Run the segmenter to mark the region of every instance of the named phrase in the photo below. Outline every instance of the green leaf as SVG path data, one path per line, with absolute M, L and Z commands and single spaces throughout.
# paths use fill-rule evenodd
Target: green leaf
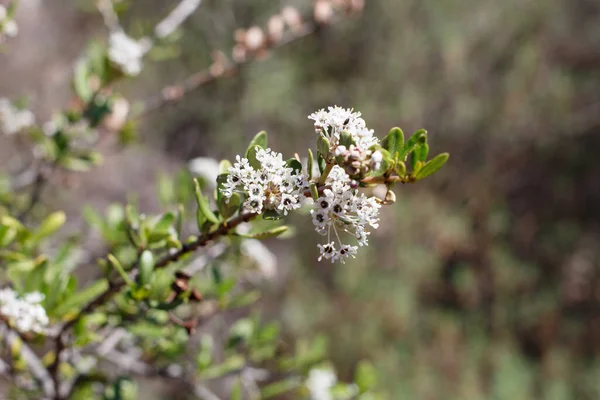
M 143 285 L 150 282 L 154 268 L 155 263 L 154 261 L 154 257 L 151 251 L 145 249 L 140 257 L 140 266 L 139 270 L 140 274 L 140 284 Z
M 352 136 L 349 132 L 345 131 L 341 133 L 340 138 L 339 144 L 344 146 L 348 148 L 352 145 L 356 145 L 356 144 Z
M 107 279 L 100 279 L 81 291 L 77 292 L 71 296 L 64 302 L 58 305 L 54 311 L 54 315 L 59 316 L 63 316 L 72 311 L 76 311 L 82 308 L 89 303 L 95 298 L 106 291 L 109 286 Z
M 248 147 L 248 149 L 253 148 L 256 146 L 258 146 L 266 150 L 268 141 L 267 137 L 267 133 L 266 131 L 262 131 L 258 133 L 257 133 L 250 143 Z
M 308 153 L 307 170 L 308 179 L 309 181 L 312 179 L 313 167 L 314 161 L 314 157 L 312 152 L 311 149 L 308 149 Z
M 125 282 L 129 285 L 133 285 L 133 284 L 132 280 L 131 280 L 121 264 L 115 256 L 111 254 L 108 254 L 107 258 L 112 265 L 117 271 Z
M 286 160 L 286 165 L 290 168 L 292 168 L 296 174 L 300 174 L 302 170 L 302 164 L 297 159 L 293 158 Z
M 358 365 L 355 376 L 355 381 L 358 387 L 359 387 L 360 393 L 364 393 L 368 391 L 374 387 L 377 383 L 377 372 L 374 366 L 370 363 L 366 361 L 361 361 Z
M 256 233 L 252 234 L 239 234 L 239 236 L 250 238 L 259 239 L 261 240 L 276 237 L 286 232 L 289 228 L 288 226 L 282 225 L 284 226 L 275 227 L 270 229 L 263 232 Z
M 429 147 L 427 143 L 425 143 L 420 146 L 414 151 L 414 155 L 416 156 L 417 160 L 423 163 L 425 163 L 425 161 L 429 152 Z
M 284 217 L 282 216 L 274 210 L 268 210 L 263 213 L 263 219 L 268 220 L 278 220 Z
M 436 172 L 446 163 L 449 158 L 449 153 L 443 153 L 436 156 L 426 163 L 419 171 L 416 176 L 416 179 L 419 180 L 424 178 Z
M 195 190 L 196 198 L 198 206 L 197 220 L 199 229 L 202 230 L 205 221 L 207 220 L 214 224 L 219 223 L 219 220 L 210 208 L 207 198 L 203 195 L 201 191 L 200 186 L 198 179 L 194 179 L 195 185 Z
M 325 170 L 327 165 L 325 160 L 323 156 L 320 152 L 317 152 L 317 157 L 318 167 L 321 175 Z
M 229 199 L 221 196 L 217 196 L 221 198 L 218 200 L 219 204 L 219 211 L 221 216 L 225 219 L 227 219 L 234 215 L 239 208 L 241 204 L 241 196 L 237 193 L 233 193 Z
M 265 150 L 267 146 L 267 134 L 265 131 L 261 131 L 253 138 L 248 147 L 246 153 L 246 157 L 249 161 L 249 163 L 253 168 L 258 169 L 261 167 L 260 162 L 256 158 L 257 146 Z
M 36 241 L 40 239 L 51 235 L 57 231 L 63 226 L 66 221 L 66 217 L 65 212 L 59 211 L 51 214 L 42 222 L 37 230 L 34 234 L 32 238 Z
M 261 396 L 260 398 L 264 400 L 269 399 L 279 398 L 283 394 L 296 389 L 300 386 L 300 380 L 296 377 L 290 377 L 278 382 L 272 383 L 265 386 L 261 389 Z
M 404 162 L 403 161 L 399 161 L 396 166 L 396 171 L 399 176 L 402 177 L 406 174 L 406 166 Z
M 371 148 L 374 150 L 380 151 L 383 157 L 380 167 L 376 170 L 369 171 L 366 175 L 368 177 L 378 177 L 384 175 L 393 164 L 392 158 L 389 152 L 382 148 Z
M 317 147 L 318 151 L 323 157 L 327 157 L 329 155 L 330 147 L 330 143 L 328 139 L 321 135 L 320 135 L 317 141 Z
M 154 231 L 160 233 L 167 233 L 169 229 L 173 224 L 175 220 L 175 217 L 173 213 L 169 212 L 161 216 L 161 217 L 155 224 L 153 228 Z
M 313 182 L 309 184 L 311 196 L 315 202 L 319 197 L 318 189 L 316 183 Z
M 88 79 L 89 75 L 88 68 L 86 61 L 79 61 L 76 65 L 74 73 L 73 85 L 76 93 L 83 102 L 86 103 L 92 98 L 93 94 L 92 90 L 90 89 Z
M 417 146 L 425 143 L 427 138 L 427 130 L 421 129 L 414 133 L 405 144 L 403 149 L 399 157 L 399 160 L 406 161 L 406 157 L 415 150 Z
M 404 145 L 405 140 L 403 131 L 400 128 L 396 127 L 391 129 L 386 137 L 382 140 L 382 146 L 387 149 L 394 160 L 398 161 L 402 152 Z
M 259 160 L 257 158 L 257 153 L 260 148 L 259 146 L 255 146 L 250 148 L 249 148 L 246 153 L 246 158 L 248 159 L 249 165 L 253 168 L 257 170 L 261 169 L 261 164 Z

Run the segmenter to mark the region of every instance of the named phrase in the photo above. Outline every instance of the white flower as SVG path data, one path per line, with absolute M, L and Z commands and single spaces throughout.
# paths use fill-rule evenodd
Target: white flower
M 18 33 L 18 27 L 16 23 L 13 19 L 9 19 L 8 14 L 6 7 L 0 4 L 0 43 L 2 40 L 2 36 L 15 37 Z
M 287 213 L 300 207 L 304 189 L 308 186 L 307 179 L 303 174 L 288 167 L 281 154 L 268 149 L 257 149 L 256 158 L 260 165 L 260 169 L 254 169 L 246 158 L 236 157 L 237 162 L 228 170 L 229 174 L 220 193 L 228 200 L 235 192 L 247 195 L 247 199 L 243 206 L 246 212 L 260 213 L 266 210 L 272 210 L 282 215 L 287 215 Z
M 383 161 L 383 156 L 381 152 L 377 150 L 371 154 L 371 161 L 372 169 L 375 170 L 379 169 L 381 165 L 382 159 Z
M 198 157 L 189 161 L 188 168 L 193 174 L 203 178 L 206 183 L 213 189 L 214 189 L 219 172 L 219 164 L 216 160 L 212 158 L 202 157 Z
M 379 143 L 378 138 L 373 135 L 373 130 L 367 129 L 365 121 L 361 117 L 361 112 L 355 112 L 351 109 L 346 109 L 336 106 L 328 107 L 328 111 L 321 109 L 310 115 L 308 118 L 314 121 L 315 130 L 317 134 L 325 135 L 330 143 L 330 150 L 332 154 L 336 154 L 336 150 L 339 145 L 341 135 L 344 131 L 349 134 L 355 143 L 356 146 L 362 150 L 367 150 L 372 146 Z M 340 150 L 342 153 L 345 149 Z
M 142 58 L 150 49 L 152 45 L 150 40 L 146 38 L 137 41 L 127 35 L 122 31 L 115 31 L 110 34 L 109 41 L 108 58 L 115 64 L 126 74 L 132 76 L 137 75 L 141 72 L 142 66 Z
M 31 111 L 17 109 L 7 98 L 0 98 L 0 132 L 10 135 L 17 133 L 25 128 L 29 127 L 35 123 L 35 117 Z
M 321 368 L 313 368 L 309 371 L 309 375 L 305 383 L 310 392 L 311 400 L 332 400 L 331 389 L 337 382 L 337 376 L 331 369 Z
M 18 296 L 16 292 L 9 288 L 0 290 L 0 315 L 4 318 L 16 329 L 21 332 L 29 332 L 44 333 L 49 322 L 46 312 L 40 303 L 44 300 L 44 295 L 38 292 L 28 293 L 22 297 Z
M 379 205 L 374 197 L 369 197 L 350 186 L 351 180 L 345 171 L 340 166 L 334 166 L 326 180 L 326 185 L 332 189 L 323 189 L 323 195 L 314 202 L 311 212 L 316 231 L 327 236 L 327 244 L 318 246 L 320 251 L 319 262 L 324 258 L 333 261 L 339 261 L 343 262 L 350 257 L 355 257 L 358 247 L 342 242 L 345 233 L 356 239 L 359 246 L 364 246 L 368 244 L 367 238 L 368 234 L 367 227 L 378 228 L 380 203 Z M 336 242 L 331 240 L 334 235 L 340 250 L 336 250 Z

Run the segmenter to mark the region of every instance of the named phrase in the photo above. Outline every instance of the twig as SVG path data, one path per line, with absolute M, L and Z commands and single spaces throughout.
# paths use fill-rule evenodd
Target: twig
M 133 117 L 138 117 L 143 116 L 166 105 L 180 100 L 187 94 L 206 84 L 213 82 L 224 76 L 228 76 L 234 74 L 244 65 L 256 60 L 256 57 L 250 57 L 241 61 L 229 61 L 218 74 L 213 73 L 210 68 L 195 73 L 178 84 L 171 85 L 164 88 L 159 95 L 147 99 L 141 102 L 142 106 Z M 312 22 L 307 22 L 295 30 L 290 32 L 276 44 L 267 50 L 274 50 L 283 47 L 299 40 L 317 31 L 318 25 Z
M 17 342 L 20 342 L 19 346 L 20 348 L 20 355 L 26 363 L 33 376 L 39 384 L 45 399 L 50 399 L 54 397 L 56 392 L 56 387 L 48 371 L 44 366 L 42 362 L 38 357 L 24 342 L 16 332 L 4 325 L 2 328 L 6 343 L 10 347 L 15 346 Z

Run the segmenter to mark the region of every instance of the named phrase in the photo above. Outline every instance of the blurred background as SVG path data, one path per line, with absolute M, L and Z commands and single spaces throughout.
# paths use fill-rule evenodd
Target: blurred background
M 89 174 L 64 176 L 45 195 L 45 202 L 67 203 L 71 221 L 83 227 L 78 211 L 83 203 L 102 210 L 111 202 L 125 202 L 131 193 L 138 193 L 142 210 L 157 211 L 156 181 L 158 174 L 175 172 L 196 156 L 233 159 L 259 129 L 269 131 L 271 147 L 289 156 L 314 144 L 314 132 L 307 114 L 332 104 L 358 109 L 379 136 L 398 125 L 408 134 L 420 128 L 428 129 L 432 153 L 451 152 L 450 162 L 436 175 L 413 186 L 405 185 L 397 189 L 397 204 L 384 209 L 380 228 L 373 233 L 370 247 L 344 266 L 316 262 L 318 238 L 307 218 L 292 218 L 298 234 L 292 239 L 268 244 L 278 257 L 277 282 L 269 286 L 261 307 L 274 318 L 281 318 L 288 338 L 325 333 L 330 339 L 330 353 L 342 378 L 351 376 L 358 359 L 370 359 L 379 370 L 381 387 L 390 399 L 600 399 L 600 162 L 600 3 L 596 0 L 367 0 L 362 14 L 345 18 L 246 65 L 237 74 L 205 85 L 139 120 L 137 142 L 124 149 L 104 144 L 105 165 Z M 73 65 L 90 38 L 106 39 L 106 26 L 90 0 L 22 0 L 18 12 L 19 36 L 4 44 L 0 53 L 0 96 L 14 99 L 26 96 L 40 123 L 70 103 Z M 151 53 L 141 74 L 116 88 L 133 102 L 155 96 L 162 88 L 209 66 L 213 49 L 231 52 L 234 30 L 263 24 L 285 4 L 310 13 L 312 1 L 232 0 L 205 0 L 183 27 L 183 37 L 172 49 Z M 120 18 L 128 34 L 139 37 L 156 24 L 178 0 L 135 0 L 124 7 Z M 27 148 L 20 140 L 0 138 L 0 162 Z

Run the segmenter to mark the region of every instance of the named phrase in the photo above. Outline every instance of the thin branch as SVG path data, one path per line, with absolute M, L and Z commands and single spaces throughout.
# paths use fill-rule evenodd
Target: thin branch
M 6 343 L 10 347 L 17 346 L 18 343 L 20 355 L 27 365 L 31 373 L 38 383 L 44 394 L 44 398 L 49 399 L 53 398 L 56 392 L 55 389 L 56 387 L 48 371 L 44 366 L 43 363 L 31 348 L 25 344 L 17 332 L 4 325 L 2 328 Z
M 132 116 L 137 117 L 143 116 L 168 104 L 179 101 L 187 94 L 203 86 L 219 79 L 225 76 L 235 75 L 242 66 L 251 62 L 257 59 L 257 56 L 238 61 L 227 61 L 217 73 L 208 68 L 193 74 L 178 84 L 171 85 L 164 88 L 159 95 L 147 99 L 142 102 L 143 106 Z M 317 31 L 318 25 L 312 22 L 308 22 L 293 31 L 288 32 L 285 37 L 267 50 L 273 50 L 281 48 L 297 41 Z

